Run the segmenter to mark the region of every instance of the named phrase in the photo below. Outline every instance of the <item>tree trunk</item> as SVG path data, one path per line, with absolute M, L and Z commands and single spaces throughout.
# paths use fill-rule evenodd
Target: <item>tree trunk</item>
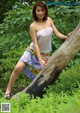
M 66 40 L 55 53 L 54 52 L 46 66 L 42 69 L 38 75 L 31 83 L 31 84 L 22 91 L 24 93 L 29 93 L 30 95 L 34 95 L 34 97 L 38 96 L 42 96 L 44 87 L 48 87 L 46 86 L 53 84 L 58 77 L 61 72 L 63 69 L 69 62 L 77 53 L 78 52 L 80 51 L 80 22 L 76 28 Z M 15 98 L 17 95 L 12 96 Z

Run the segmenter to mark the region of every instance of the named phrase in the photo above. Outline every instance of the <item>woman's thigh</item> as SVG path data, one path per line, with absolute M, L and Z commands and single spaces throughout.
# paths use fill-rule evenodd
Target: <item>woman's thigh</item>
M 18 70 L 22 71 L 26 65 L 26 63 L 19 61 L 18 62 L 15 67 L 16 70 Z

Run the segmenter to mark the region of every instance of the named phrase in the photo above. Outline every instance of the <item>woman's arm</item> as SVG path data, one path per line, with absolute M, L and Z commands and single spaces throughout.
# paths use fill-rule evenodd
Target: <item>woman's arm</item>
M 57 37 L 58 37 L 62 39 L 67 39 L 67 36 L 64 35 L 58 31 L 53 22 L 51 18 L 49 18 L 51 25 L 53 29 L 53 31 Z
M 40 52 L 38 44 L 37 39 L 35 32 L 35 27 L 32 25 L 30 25 L 30 34 L 32 41 L 34 45 L 34 49 L 36 50 L 34 50 L 37 56 L 39 61 L 43 68 L 45 66 L 45 62 L 42 58 Z

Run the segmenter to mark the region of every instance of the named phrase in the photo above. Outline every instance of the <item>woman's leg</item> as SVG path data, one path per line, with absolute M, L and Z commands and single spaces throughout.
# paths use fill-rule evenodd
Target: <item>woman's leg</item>
M 20 60 L 16 65 L 12 73 L 9 81 L 8 86 L 6 90 L 5 97 L 6 97 L 10 96 L 11 89 L 18 75 L 24 68 L 26 64 L 24 62 L 20 62 Z

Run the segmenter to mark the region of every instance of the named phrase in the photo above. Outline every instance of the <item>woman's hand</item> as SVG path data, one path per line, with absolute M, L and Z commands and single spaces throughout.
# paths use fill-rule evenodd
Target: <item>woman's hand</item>
M 71 32 L 69 33 L 68 33 L 67 37 L 68 37 L 73 33 Z
M 43 69 L 44 66 L 45 68 L 46 63 L 41 57 L 39 60 L 39 61 Z
M 67 36 L 64 35 L 64 39 L 67 39 L 72 33 L 71 31 L 70 34 L 69 32 Z

